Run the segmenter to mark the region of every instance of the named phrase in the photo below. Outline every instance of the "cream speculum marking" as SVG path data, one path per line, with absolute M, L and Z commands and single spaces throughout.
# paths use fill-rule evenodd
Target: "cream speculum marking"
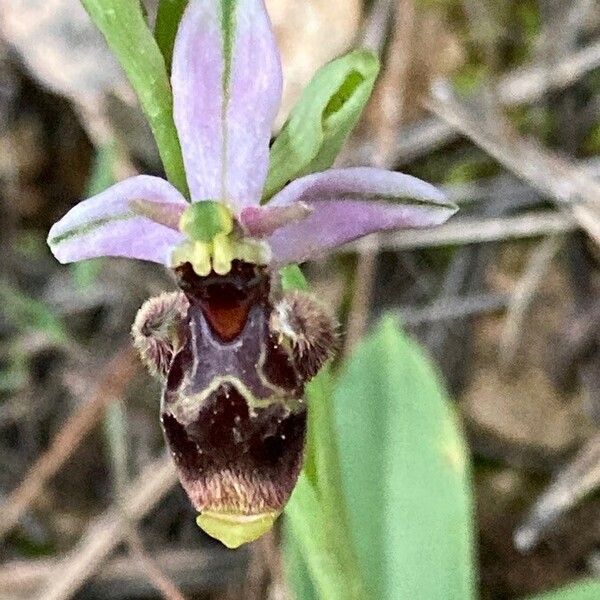
M 198 524 L 231 546 L 250 541 L 268 529 L 289 498 L 301 469 L 306 427 L 306 406 L 303 399 L 304 384 L 333 352 L 335 345 L 335 322 L 309 295 L 291 294 L 274 300 L 271 290 L 271 273 L 267 267 L 234 260 L 229 274 L 199 276 L 188 262 L 175 269 L 181 293 L 171 295 L 172 305 L 159 296 L 158 312 L 152 308 L 152 299 L 143 307 L 133 331 L 136 345 L 153 372 L 160 371 L 146 350 L 149 343 L 160 346 L 162 365 L 166 356 L 171 357 L 170 364 L 162 369 L 165 385 L 161 403 L 161 420 L 166 439 L 177 466 L 182 484 L 199 513 Z M 171 341 L 166 339 L 164 331 L 177 332 Z M 165 323 L 162 315 L 174 322 Z

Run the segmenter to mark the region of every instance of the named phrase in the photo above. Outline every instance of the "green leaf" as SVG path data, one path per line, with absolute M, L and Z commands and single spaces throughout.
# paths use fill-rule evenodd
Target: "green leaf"
M 365 600 L 364 586 L 355 555 L 341 488 L 337 449 L 332 429 L 331 411 L 333 382 L 327 367 L 319 373 L 309 384 L 306 392 L 309 410 L 308 438 L 304 468 L 294 492 L 285 510 L 286 521 L 316 592 L 321 600 Z M 299 589 L 294 588 L 298 599 L 304 600 Z
M 296 538 L 291 532 L 289 527 L 284 527 L 283 534 L 283 549 L 285 576 L 293 595 L 296 600 L 318 600 L 318 596 L 316 592 L 308 571 Z
M 301 290 L 305 291 L 308 290 L 308 284 L 300 268 L 297 264 L 290 264 L 280 269 L 280 274 L 282 287 L 284 291 L 293 290 Z
M 163 164 L 169 181 L 187 197 L 188 191 L 180 145 L 173 120 L 172 107 L 172 93 L 164 60 L 158 45 L 146 23 L 138 0 L 81 0 L 91 18 L 106 38 L 108 44 L 124 69 L 131 84 L 137 95 L 154 135 Z
M 155 26 L 155 37 L 163 56 L 169 72 L 170 73 L 173 54 L 174 43 L 181 18 L 188 3 L 188 0 L 160 0 L 158 8 Z
M 358 121 L 361 113 L 371 94 L 379 69 L 378 58 L 368 50 L 356 50 L 327 64 L 317 72 L 303 93 L 271 148 L 269 170 L 262 201 L 267 201 L 289 181 L 303 175 L 324 170 L 331 167 L 345 140 Z
M 597 600 L 600 596 L 600 579 L 590 579 L 570 585 L 564 587 L 557 590 L 539 595 L 528 597 L 528 600 Z
M 361 574 L 356 567 L 344 528 L 339 528 L 339 519 L 335 512 L 337 507 L 329 504 L 320 497 L 304 472 L 300 477 L 291 499 L 286 508 L 286 526 L 290 526 L 290 532 L 297 546 L 318 597 L 322 600 L 365 600 L 361 579 Z M 297 600 L 305 600 L 300 589 L 295 588 Z M 303 588 L 307 582 L 301 582 Z
M 337 448 L 332 428 L 332 377 L 329 369 L 325 368 L 306 386 L 306 395 L 309 409 L 306 451 L 303 470 L 293 494 L 285 510 L 285 554 L 289 581 L 297 600 L 311 600 L 318 597 L 323 600 L 364 600 L 365 596 L 362 575 L 359 571 L 351 539 L 341 486 Z M 280 271 L 283 290 L 308 290 L 309 286 L 299 266 L 291 263 Z
M 370 597 L 385 600 L 467 600 L 474 597 L 473 523 L 468 458 L 453 410 L 439 383 L 438 376 L 418 346 L 402 333 L 392 318 L 384 319 L 376 331 L 359 346 L 340 376 L 334 394 L 334 414 L 338 438 L 342 479 L 350 520 L 350 527 Z

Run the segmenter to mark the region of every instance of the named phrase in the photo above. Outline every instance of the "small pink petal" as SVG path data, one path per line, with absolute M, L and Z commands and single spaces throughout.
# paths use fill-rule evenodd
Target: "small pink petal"
M 119 256 L 167 264 L 170 250 L 184 240 L 184 236 L 173 226 L 185 208 L 189 205 L 183 197 L 171 184 L 160 178 L 142 175 L 130 178 L 111 187 L 99 194 L 78 204 L 53 226 L 49 232 L 48 243 L 53 253 L 62 264 L 102 256 Z
M 262 238 L 271 234 L 278 229 L 282 227 L 302 220 L 309 216 L 313 209 L 303 202 L 296 202 L 286 206 L 253 206 L 243 209 L 240 215 L 240 221 L 245 231 L 249 236 Z
M 193 202 L 207 199 L 228 201 L 236 211 L 259 202 L 268 167 L 268 155 L 271 127 L 280 103 L 282 78 L 279 55 L 263 0 L 238 0 L 232 3 L 214 0 L 191 0 L 183 16 L 175 43 L 172 70 L 172 83 L 174 98 L 174 118 L 181 142 L 187 176 Z M 234 10 L 230 52 L 226 53 L 221 11 L 230 4 Z

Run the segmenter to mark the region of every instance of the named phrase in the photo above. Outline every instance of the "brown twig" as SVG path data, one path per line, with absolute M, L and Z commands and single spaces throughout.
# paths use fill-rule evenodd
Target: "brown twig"
M 512 362 L 516 353 L 523 330 L 523 326 L 529 310 L 541 283 L 551 267 L 554 259 L 562 246 L 563 240 L 562 236 L 552 236 L 545 239 L 533 250 L 523 274 L 519 280 L 511 297 L 499 343 L 500 365 L 506 370 Z
M 163 457 L 150 464 L 127 489 L 121 505 L 115 504 L 90 524 L 87 532 L 73 550 L 57 567 L 51 577 L 49 577 L 42 590 L 36 597 L 40 600 L 65 600 L 72 597 L 83 584 L 91 577 L 110 554 L 127 536 L 129 522 L 137 523 L 141 519 L 156 505 L 175 484 L 177 479 L 171 457 Z
M 412 59 L 412 49 L 414 45 L 415 15 L 414 0 L 396 0 L 394 10 L 394 21 L 393 34 L 387 51 L 384 72 L 380 78 L 368 108 L 367 119 L 375 136 L 374 154 L 371 158 L 372 165 L 384 168 L 390 168 L 394 162 L 395 139 L 396 133 L 401 125 L 405 108 L 409 69 Z
M 563 58 L 550 71 L 545 64 L 536 64 L 518 69 L 502 77 L 496 87 L 499 104 L 508 107 L 531 103 L 550 91 L 564 88 L 572 84 L 584 75 L 600 66 L 600 41 Z M 400 163 L 405 163 L 425 155 L 451 141 L 457 137 L 457 130 L 444 121 L 434 118 L 423 120 L 399 131 L 396 143 L 396 160 Z
M 600 243 L 600 184 L 583 171 L 548 149 L 543 148 L 535 141 L 521 137 L 506 119 L 497 113 L 491 114 L 488 107 L 480 105 L 467 106 L 456 99 L 447 85 L 441 84 L 434 87 L 433 97 L 428 103 L 429 108 L 453 127 L 468 137 L 507 168 L 562 206 L 569 205 L 569 209 L 582 227 L 595 240 Z
M 113 480 L 115 502 L 122 514 L 127 530 L 125 538 L 130 553 L 139 563 L 143 569 L 149 581 L 161 594 L 165 600 L 186 600 L 175 583 L 160 568 L 150 557 L 145 548 L 136 523 L 129 521 L 127 517 L 127 512 L 123 505 L 123 499 L 130 481 L 127 465 L 130 452 L 128 431 L 129 425 L 128 413 L 122 401 L 119 400 L 110 405 L 107 409 L 104 421 L 106 439 L 110 454 L 111 479 Z
M 395 0 L 377 0 L 373 5 L 361 31 L 359 46 L 372 50 L 379 56 L 381 55 L 386 38 L 387 29 Z
M 194 590 L 211 589 L 224 586 L 232 581 L 242 581 L 247 552 L 243 550 L 233 553 L 224 548 L 212 547 L 209 549 L 189 549 L 163 550 L 151 555 L 151 559 L 155 564 L 159 564 L 170 579 L 178 581 L 181 585 Z M 92 597 L 109 598 L 108 590 L 112 599 L 150 596 L 152 592 L 144 567 L 133 557 L 124 555 L 110 559 L 95 575 L 88 584 Z M 0 600 L 13 600 L 32 597 L 47 580 L 52 577 L 60 565 L 60 561 L 56 559 L 32 559 L 25 561 L 21 560 L 4 563 L 0 568 Z
M 344 353 L 347 354 L 361 339 L 367 326 L 368 320 L 370 300 L 372 294 L 373 282 L 377 260 L 377 252 L 371 247 L 363 247 L 358 241 L 357 246 L 358 259 L 354 277 L 353 292 L 351 305 L 346 329 L 346 333 L 344 345 Z
M 0 507 L 0 538 L 15 527 L 21 517 L 40 495 L 49 479 L 51 479 L 74 453 L 90 430 L 97 424 L 107 405 L 116 398 L 121 396 L 125 387 L 137 371 L 138 363 L 128 344 L 116 353 L 114 357 L 105 365 L 92 392 L 88 401 L 78 406 L 52 441 L 47 451 L 41 455 L 25 476 L 21 483 L 6 499 Z
M 147 552 L 145 548 L 136 526 L 132 524 L 128 525 L 127 541 L 131 555 L 139 564 L 149 580 L 152 584 L 163 596 L 165 600 L 185 600 L 185 598 L 172 579 Z
M 394 233 L 385 233 L 365 237 L 360 242 L 364 251 L 403 250 L 454 245 L 475 244 L 558 234 L 578 230 L 578 225 L 574 218 L 569 215 L 554 211 L 537 211 L 509 217 L 476 218 L 472 217 L 456 218 L 436 228 L 407 230 Z M 343 246 L 338 252 L 360 252 L 360 246 L 357 241 Z
M 509 300 L 508 296 L 503 294 L 478 294 L 462 297 L 447 297 L 422 307 L 400 307 L 397 312 L 403 324 L 407 326 L 415 326 L 443 321 L 455 320 L 487 313 L 495 312 L 505 309 Z
M 364 118 L 363 128 L 359 129 L 359 134 L 366 129 L 375 139 L 373 153 L 368 161 L 377 167 L 388 168 L 392 166 L 396 133 L 401 123 L 404 112 L 409 69 L 412 57 L 412 53 L 415 18 L 414 0 L 395 0 L 394 5 L 394 24 L 392 37 L 387 52 L 384 71 L 378 82 Z M 367 248 L 363 251 L 359 243 L 358 259 L 356 271 L 353 296 L 348 319 L 345 352 L 349 352 L 363 335 L 367 325 L 369 308 L 377 262 L 377 253 Z M 352 149 L 342 162 L 353 162 Z
M 543 494 L 537 499 L 523 523 L 514 534 L 515 545 L 522 551 L 527 551 L 533 548 L 543 533 L 565 513 L 584 497 L 600 487 L 600 434 L 596 434 L 583 447 L 569 464 L 563 468 Z

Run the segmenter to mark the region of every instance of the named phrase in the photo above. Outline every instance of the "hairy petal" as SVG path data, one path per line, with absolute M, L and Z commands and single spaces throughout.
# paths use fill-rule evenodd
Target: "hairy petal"
M 445 222 L 457 209 L 437 188 L 412 176 L 380 169 L 362 167 L 356 168 L 334 169 L 300 178 L 289 185 L 274 197 L 267 207 L 273 209 L 301 202 L 313 210 L 305 219 L 279 228 L 268 238 L 273 254 L 274 261 L 279 264 L 304 261 L 337 246 L 376 231 L 435 226 Z
M 174 49 L 172 76 L 174 99 L 174 118 L 181 142 L 188 181 L 193 201 L 208 199 L 228 201 L 235 210 L 259 202 L 268 166 L 269 142 L 272 124 L 280 103 L 282 79 L 280 59 L 263 0 L 223 0 L 215 1 L 191 0 L 182 19 Z
M 119 256 L 167 264 L 170 249 L 185 239 L 177 228 L 178 218 L 189 204 L 171 184 L 160 178 L 142 175 L 127 179 L 109 188 L 103 192 L 78 204 L 53 226 L 49 232 L 48 243 L 54 255 L 62 264 L 102 256 Z

